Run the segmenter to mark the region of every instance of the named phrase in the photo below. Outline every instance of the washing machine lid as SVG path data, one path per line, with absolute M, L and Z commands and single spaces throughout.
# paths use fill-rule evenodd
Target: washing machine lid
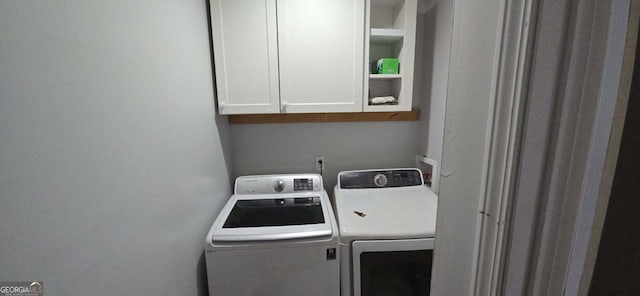
M 267 241 L 308 238 L 331 237 L 333 233 L 331 224 L 328 214 L 326 193 L 321 195 L 317 191 L 307 193 L 297 193 L 277 195 L 272 194 L 266 195 L 234 195 L 229 200 L 214 223 L 213 229 L 212 242 Z
M 320 200 L 320 196 L 312 196 L 310 197 L 291 197 L 260 199 L 245 199 L 237 200 L 227 217 L 222 228 L 268 227 L 273 226 L 307 225 L 325 223 Z

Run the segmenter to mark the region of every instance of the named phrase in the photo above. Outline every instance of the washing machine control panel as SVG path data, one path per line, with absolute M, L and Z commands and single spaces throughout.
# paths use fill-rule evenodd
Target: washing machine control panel
M 382 188 L 393 187 L 419 186 L 423 185 L 423 181 L 421 171 L 418 169 L 394 169 L 392 170 L 373 170 L 355 171 L 341 172 L 339 175 L 339 188 L 346 189 Z
M 292 174 L 290 175 L 270 175 L 248 176 L 239 177 L 236 179 L 234 192 L 237 194 L 276 194 L 281 193 L 314 192 L 323 190 L 322 177 L 317 174 Z

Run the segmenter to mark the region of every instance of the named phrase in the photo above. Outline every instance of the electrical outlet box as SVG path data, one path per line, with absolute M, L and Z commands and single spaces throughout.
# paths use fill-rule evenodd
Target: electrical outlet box
M 325 164 L 325 158 L 322 156 L 318 156 L 316 157 L 315 158 L 315 168 L 316 172 L 321 172 L 324 170 Z

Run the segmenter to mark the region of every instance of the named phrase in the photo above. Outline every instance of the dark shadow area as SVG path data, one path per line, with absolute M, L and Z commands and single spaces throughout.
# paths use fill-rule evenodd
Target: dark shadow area
M 589 294 L 593 296 L 606 295 L 640 295 L 640 184 L 638 168 L 640 167 L 640 48 L 640 42 L 636 46 L 635 62 L 630 93 L 621 142 L 609 203 L 606 215 Z
M 210 48 L 213 91 L 214 97 L 210 98 L 214 101 L 213 116 L 214 120 L 219 133 L 220 140 L 222 147 L 223 156 L 225 160 L 226 169 L 229 173 L 230 184 L 233 184 L 232 180 L 231 165 L 231 158 L 230 153 L 231 149 L 230 144 L 230 133 L 227 121 L 227 117 L 218 115 L 216 102 L 217 90 L 215 80 L 215 65 L 213 53 L 213 49 L 211 21 L 211 17 L 210 0 L 204 0 L 206 7 L 209 36 L 209 44 Z M 196 268 L 197 296 L 209 296 L 208 285 L 208 281 L 206 267 L 205 251 L 203 250 L 198 260 Z
M 197 266 L 197 291 L 199 296 L 207 296 L 209 295 L 208 288 L 208 281 L 206 269 L 206 265 L 205 252 L 204 249 L 198 261 Z
M 431 98 L 433 77 L 438 74 L 434 72 L 435 46 L 435 33 L 437 29 L 437 24 L 438 6 L 436 5 L 428 11 L 418 14 L 417 27 L 422 29 L 416 31 L 423 33 L 416 37 L 422 40 L 416 40 L 416 62 L 414 68 L 414 75 L 418 80 L 414 82 L 414 95 L 413 104 L 421 110 L 419 125 L 419 149 L 418 154 L 424 153 L 427 149 L 427 142 L 429 138 L 429 129 Z

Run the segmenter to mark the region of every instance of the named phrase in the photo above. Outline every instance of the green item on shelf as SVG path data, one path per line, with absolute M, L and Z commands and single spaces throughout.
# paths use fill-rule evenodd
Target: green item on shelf
M 377 73 L 380 74 L 398 74 L 399 72 L 399 63 L 397 58 L 382 58 L 377 61 Z

